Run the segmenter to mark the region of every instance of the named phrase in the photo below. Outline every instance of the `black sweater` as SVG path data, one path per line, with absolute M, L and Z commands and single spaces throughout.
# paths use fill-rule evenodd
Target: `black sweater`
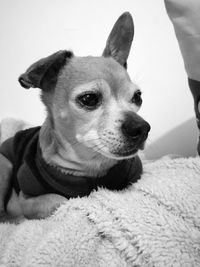
M 111 168 L 105 176 L 97 178 L 85 177 L 80 177 L 63 173 L 58 168 L 48 165 L 43 158 L 39 144 L 39 135 L 40 127 L 34 127 L 17 133 L 14 137 L 7 140 L 0 146 L 0 152 L 13 163 L 13 171 L 10 188 L 14 187 L 17 193 L 19 193 L 21 189 L 26 194 L 32 196 L 36 196 L 48 193 L 56 193 L 66 197 L 66 198 L 89 195 L 91 191 L 99 187 L 103 187 L 114 190 L 120 190 L 135 182 L 139 179 L 142 172 L 142 165 L 140 160 L 137 156 L 131 159 L 119 161 L 115 166 Z

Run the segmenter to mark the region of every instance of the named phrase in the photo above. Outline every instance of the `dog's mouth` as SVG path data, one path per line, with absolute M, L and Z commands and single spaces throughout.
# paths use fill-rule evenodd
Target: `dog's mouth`
M 120 151 L 113 153 L 114 156 L 121 159 L 122 157 L 123 159 L 133 157 L 137 154 L 138 150 L 139 149 L 130 149 L 128 150 Z
M 143 150 L 144 148 L 145 142 L 142 142 L 141 144 L 130 146 L 132 145 L 128 145 L 116 150 L 113 150 L 112 153 L 115 157 L 120 158 L 124 158 L 122 159 L 134 157 L 138 152 L 139 150 Z
M 132 158 L 137 155 L 138 151 L 144 149 L 145 142 L 141 142 L 140 144 L 134 144 L 136 145 L 130 144 L 124 144 L 123 146 L 111 147 L 105 147 L 104 145 L 104 148 L 100 147 L 99 148 L 97 151 L 104 156 L 108 158 L 116 159 L 117 160 L 121 160 L 125 159 Z

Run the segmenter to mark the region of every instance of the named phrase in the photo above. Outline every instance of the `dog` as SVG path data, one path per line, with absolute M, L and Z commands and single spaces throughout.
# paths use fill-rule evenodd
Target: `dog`
M 143 148 L 151 126 L 142 118 L 137 113 L 142 104 L 141 91 L 137 85 L 132 82 L 127 72 L 127 60 L 130 50 L 134 34 L 134 26 L 132 16 L 126 11 L 117 20 L 108 38 L 105 48 L 101 57 L 77 57 L 70 51 L 59 51 L 34 63 L 19 78 L 20 85 L 26 89 L 33 88 L 41 88 L 41 99 L 46 107 L 47 113 L 46 119 L 41 127 L 35 127 L 19 132 L 13 137 L 5 141 L 0 148 L 0 211 L 15 216 L 23 215 L 28 218 L 45 218 L 69 198 L 86 196 L 99 187 L 103 187 L 113 190 L 122 190 L 139 179 L 142 172 L 142 163 L 136 153 Z

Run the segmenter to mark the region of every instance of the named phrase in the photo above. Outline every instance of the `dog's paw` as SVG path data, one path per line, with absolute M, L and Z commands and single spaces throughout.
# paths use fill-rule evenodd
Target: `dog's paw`
M 43 219 L 52 215 L 55 210 L 62 204 L 68 200 L 64 197 L 56 194 L 48 194 L 42 195 L 35 197 L 33 197 L 26 195 L 21 191 L 19 195 L 19 202 L 24 216 L 29 219 Z

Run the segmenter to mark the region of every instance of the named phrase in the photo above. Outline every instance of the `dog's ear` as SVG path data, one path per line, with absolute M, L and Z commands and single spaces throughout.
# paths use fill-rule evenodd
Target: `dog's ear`
M 132 17 L 130 13 L 128 12 L 124 12 L 118 19 L 114 25 L 110 34 L 107 41 L 106 46 L 103 52 L 103 56 L 106 57 L 111 57 L 113 58 L 119 63 L 126 68 L 127 68 L 127 60 L 130 50 L 134 34 L 134 25 Z
M 20 76 L 18 80 L 21 85 L 22 86 L 27 89 L 31 88 L 38 88 L 48 91 L 46 90 L 51 90 L 55 85 L 57 81 L 57 77 L 59 72 L 61 69 L 73 55 L 73 53 L 69 51 L 61 50 L 47 57 L 41 59 L 33 64 L 27 69 L 25 73 Z

